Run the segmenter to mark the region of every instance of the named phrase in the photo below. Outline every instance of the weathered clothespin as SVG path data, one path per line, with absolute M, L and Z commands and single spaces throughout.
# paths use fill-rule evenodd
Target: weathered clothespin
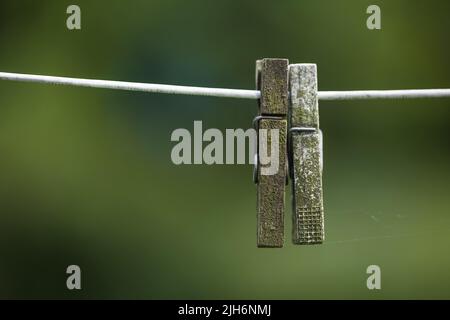
M 287 175 L 287 159 L 286 155 L 287 141 L 288 84 L 288 59 L 263 59 L 256 62 L 256 88 L 262 93 L 259 102 L 259 115 L 255 118 L 254 123 L 258 137 L 257 150 L 255 158 L 255 166 L 254 179 L 257 186 L 257 247 L 282 247 L 284 242 L 284 220 L 285 198 L 285 187 Z M 271 164 L 266 163 L 263 154 L 267 157 L 270 152 Z
M 293 202 L 293 244 L 317 244 L 324 242 L 324 219 L 322 177 L 323 166 L 322 161 L 322 134 L 319 128 L 319 113 L 317 92 L 318 88 L 317 79 L 317 66 L 313 64 L 295 64 L 289 66 L 289 91 L 290 95 L 289 112 L 289 148 L 290 176 L 292 180 Z

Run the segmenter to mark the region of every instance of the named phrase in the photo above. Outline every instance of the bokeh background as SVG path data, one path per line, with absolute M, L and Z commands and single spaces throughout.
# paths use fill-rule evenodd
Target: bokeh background
M 256 249 L 256 193 L 250 165 L 176 166 L 170 160 L 172 130 L 179 128 L 193 129 L 193 120 L 203 120 L 204 128 L 249 128 L 257 110 L 255 101 L 151 94 L 0 81 L 0 298 L 14 298 L 263 299 L 356 298 L 450 298 L 450 195 L 450 100 L 321 102 L 321 126 L 324 133 L 324 187 L 327 241 L 321 246 L 293 246 L 290 241 L 290 207 L 286 213 L 286 244 L 284 249 Z M 0 71 L 92 78 L 234 88 L 254 88 L 254 60 L 264 57 L 286 57 L 293 63 L 310 62 L 318 64 L 320 90 L 433 88 L 450 87 L 450 2 L 446 0 L 418 1 L 313 0 L 269 1 L 162 1 L 5 1 L 0 3 Z M 369 291 L 366 287 L 366 267 L 374 263 L 382 267 L 382 291 Z M 366 27 L 366 7 L 377 3 L 382 9 L 382 31 L 369 31 Z M 82 268 L 82 291 L 66 290 L 66 266 L 76 264 Z M 66 7 L 78 3 L 82 12 L 82 31 L 69 31 L 66 27 Z

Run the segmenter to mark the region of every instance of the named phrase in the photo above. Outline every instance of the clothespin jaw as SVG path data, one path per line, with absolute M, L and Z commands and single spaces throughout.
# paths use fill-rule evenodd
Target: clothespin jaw
M 322 161 L 322 134 L 319 128 L 319 113 L 317 92 L 318 88 L 317 79 L 317 66 L 313 64 L 295 64 L 289 66 L 289 90 L 290 94 L 289 113 L 290 130 L 289 130 L 290 176 L 292 180 L 293 202 L 293 230 L 292 235 L 294 244 L 321 244 L 324 240 L 324 219 L 322 177 L 323 166 Z
M 255 128 L 258 136 L 257 151 L 255 158 L 255 172 L 254 179 L 257 186 L 257 247 L 282 247 L 284 243 L 284 224 L 285 192 L 287 160 L 286 152 L 287 142 L 288 83 L 288 59 L 263 59 L 256 62 L 256 88 L 262 93 L 259 102 L 259 114 L 254 121 Z M 272 172 L 265 167 L 261 157 L 262 153 L 267 155 L 274 152 L 278 154 L 270 154 L 270 158 L 276 159 L 277 163 L 271 163 Z

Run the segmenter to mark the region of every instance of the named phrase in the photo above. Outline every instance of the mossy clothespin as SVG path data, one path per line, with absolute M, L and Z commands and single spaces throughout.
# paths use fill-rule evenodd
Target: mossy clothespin
M 289 132 L 290 176 L 292 180 L 293 202 L 293 244 L 318 244 L 324 242 L 324 220 L 322 178 L 322 134 L 319 128 L 319 113 L 317 92 L 318 88 L 317 79 L 317 66 L 313 64 L 294 64 L 289 66 L 289 91 L 290 95 L 289 112 L 290 127 Z
M 257 186 L 257 247 L 282 247 L 284 242 L 284 224 L 285 192 L 287 160 L 286 152 L 287 142 L 288 83 L 288 59 L 263 59 L 256 62 L 256 88 L 262 93 L 259 102 L 259 115 L 255 118 L 254 123 L 258 136 L 257 151 L 255 159 L 255 182 Z M 276 159 L 278 163 L 264 164 L 261 155 L 276 152 L 277 154 L 270 154 L 270 158 Z M 269 172 L 266 167 L 275 166 L 276 171 Z M 263 140 L 260 132 L 267 133 Z M 279 146 L 274 149 L 275 143 Z M 271 134 L 277 132 L 278 136 Z

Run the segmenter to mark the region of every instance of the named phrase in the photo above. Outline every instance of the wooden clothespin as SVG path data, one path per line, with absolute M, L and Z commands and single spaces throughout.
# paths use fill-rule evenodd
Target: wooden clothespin
M 259 102 L 259 115 L 254 119 L 254 124 L 258 137 L 257 150 L 255 164 L 254 180 L 257 185 L 257 247 L 282 247 L 284 242 L 284 220 L 285 198 L 285 187 L 287 176 L 287 159 L 286 155 L 287 141 L 288 84 L 288 59 L 263 59 L 256 62 L 256 88 L 262 93 Z M 264 172 L 266 168 L 261 156 L 263 152 L 268 156 L 268 152 L 277 152 L 276 170 L 272 172 Z M 266 139 L 262 139 L 260 132 L 266 131 Z M 278 136 L 271 135 L 274 131 L 278 132 Z M 279 146 L 274 150 L 275 143 Z M 275 163 L 271 163 L 272 168 Z
M 290 176 L 292 180 L 293 202 L 293 244 L 318 244 L 324 242 L 324 213 L 323 206 L 322 173 L 323 166 L 322 159 L 322 134 L 319 128 L 319 113 L 317 92 L 318 88 L 317 79 L 317 66 L 313 64 L 294 64 L 289 66 L 289 91 L 290 95 L 289 112 L 289 148 Z

